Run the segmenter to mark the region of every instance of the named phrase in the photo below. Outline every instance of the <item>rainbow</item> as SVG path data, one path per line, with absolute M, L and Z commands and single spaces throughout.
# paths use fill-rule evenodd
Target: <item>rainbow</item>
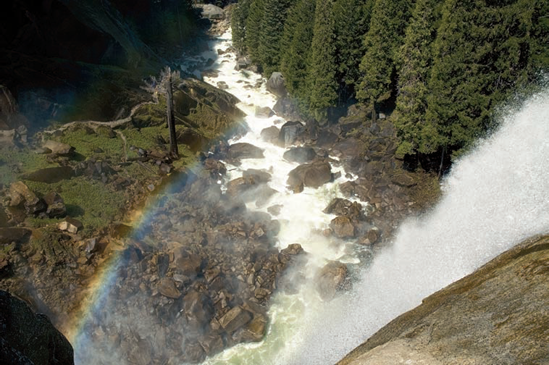
M 84 359 L 79 357 L 92 341 L 89 331 L 91 327 L 91 321 L 95 314 L 105 310 L 105 305 L 112 289 L 117 279 L 119 270 L 128 264 L 123 254 L 125 247 L 121 246 L 119 250 L 113 250 L 111 254 L 98 268 L 87 289 L 86 299 L 81 303 L 80 308 L 71 323 L 64 330 L 65 334 L 73 346 L 75 354 L 75 363 L 86 363 Z M 179 191 L 186 185 L 188 179 L 186 173 L 178 173 L 175 178 L 168 178 L 166 183 L 157 188 L 144 204 L 142 209 L 137 210 L 131 214 L 129 221 L 130 226 L 133 227 L 127 238 L 138 240 L 143 239 L 145 231 L 152 221 L 157 211 L 159 197 Z M 196 172 L 201 167 L 197 162 L 185 169 Z

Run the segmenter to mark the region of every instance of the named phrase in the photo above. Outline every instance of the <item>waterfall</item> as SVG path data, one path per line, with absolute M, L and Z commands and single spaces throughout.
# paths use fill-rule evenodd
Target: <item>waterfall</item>
M 549 93 L 545 92 L 530 98 L 519 111 L 508 112 L 499 129 L 489 138 L 480 142 L 472 152 L 455 163 L 451 172 L 444 182 L 443 198 L 430 213 L 420 218 L 407 220 L 400 228 L 393 246 L 376 257 L 371 267 L 365 270 L 354 291 L 334 302 L 308 319 L 306 327 L 302 331 L 303 343 L 291 354 L 287 354 L 282 362 L 286 364 L 329 364 L 337 361 L 395 317 L 420 304 L 423 298 L 467 275 L 486 262 L 530 236 L 549 232 Z
M 471 152 L 455 163 L 450 174 L 443 180 L 443 196 L 438 204 L 428 213 L 420 217 L 411 218 L 402 224 L 392 245 L 376 256 L 370 267 L 364 269 L 352 290 L 329 303 L 320 303 L 310 288 L 304 288 L 299 296 L 276 295 L 270 313 L 271 327 L 264 341 L 258 344 L 238 345 L 207 361 L 206 364 L 330 364 L 336 362 L 394 318 L 420 304 L 422 299 L 470 273 L 483 264 L 528 237 L 549 231 L 549 107 L 549 93 L 545 92 L 532 97 L 518 110 L 509 110 L 502 119 L 499 129 L 488 138 L 478 142 Z M 220 80 L 227 82 L 229 90 L 244 101 L 243 107 L 250 113 L 254 105 L 271 107 L 275 100 L 263 89 L 253 90 L 242 88 L 242 76 L 233 70 L 234 55 L 225 55 L 230 62 L 220 63 L 218 76 L 208 80 L 213 83 Z M 279 219 L 294 220 L 298 217 L 308 217 L 322 205 L 317 203 L 312 207 L 298 200 L 303 198 L 295 194 L 290 209 L 282 212 Z M 258 133 L 265 125 L 254 125 L 255 120 L 250 120 L 252 132 L 244 138 L 249 143 L 260 144 Z M 230 43 L 230 32 L 213 45 L 215 49 L 227 47 Z M 320 262 L 328 256 L 316 251 L 313 255 Z M 248 71 L 245 76 L 257 82 L 259 76 Z M 305 249 L 313 249 L 306 242 L 312 236 L 302 236 Z M 327 222 L 325 218 L 317 218 L 317 226 Z M 280 181 L 288 175 L 277 177 L 275 172 L 272 179 Z M 315 196 L 325 202 L 324 191 Z M 245 167 L 265 167 L 263 160 L 261 166 L 252 164 Z M 332 186 L 331 196 L 338 195 Z

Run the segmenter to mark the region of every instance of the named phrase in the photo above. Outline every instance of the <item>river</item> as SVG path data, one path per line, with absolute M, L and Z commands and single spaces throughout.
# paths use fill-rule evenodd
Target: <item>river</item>
M 211 43 L 212 51 L 203 55 L 217 59 L 212 67 L 218 71 L 218 76 L 204 79 L 214 85 L 221 81 L 226 83 L 229 91 L 242 101 L 240 107 L 249 115 L 246 119 L 251 131 L 237 141 L 250 143 L 265 149 L 265 158 L 246 160 L 240 167 L 230 166 L 227 181 L 240 176 L 243 170 L 251 168 L 269 170 L 272 174 L 271 187 L 278 191 L 266 207 L 279 203 L 283 207 L 278 218 L 283 224 L 278 239 L 280 249 L 298 241 L 309 254 L 309 260 L 304 270 L 308 283 L 295 295 L 276 294 L 269 312 L 270 326 L 265 339 L 259 343 L 237 345 L 208 360 L 204 364 L 329 364 L 334 363 L 398 315 L 420 304 L 423 298 L 470 273 L 487 261 L 531 235 L 549 232 L 549 172 L 549 123 L 545 120 L 549 114 L 549 97 L 546 92 L 533 97 L 519 109 L 506 111 L 499 130 L 486 140 L 480 141 L 474 151 L 457 162 L 443 184 L 444 196 L 431 212 L 419 218 L 411 218 L 401 226 L 394 243 L 374 259 L 373 264 L 362 270 L 352 290 L 328 303 L 321 302 L 312 285 L 314 272 L 329 260 L 342 260 L 348 263 L 357 263 L 356 254 L 347 244 L 329 239 L 317 233 L 327 227 L 333 217 L 322 212 L 332 198 L 339 196 L 338 185 L 347 180 L 343 177 L 318 189 L 307 188 L 301 194 L 294 194 L 286 188 L 287 173 L 297 165 L 283 160 L 284 149 L 262 141 L 260 131 L 272 125 L 281 126 L 285 121 L 278 117 L 254 118 L 255 107 L 272 107 L 277 100 L 264 87 L 253 88 L 262 76 L 249 71 L 235 71 L 236 58 L 232 52 L 217 56 L 217 49 L 225 50 L 231 46 L 231 35 L 229 31 Z M 333 164 L 333 171 L 346 172 Z

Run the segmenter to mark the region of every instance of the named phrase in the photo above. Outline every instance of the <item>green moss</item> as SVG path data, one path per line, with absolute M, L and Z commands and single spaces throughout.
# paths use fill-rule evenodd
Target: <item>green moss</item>
M 74 147 L 77 153 L 87 157 L 94 155 L 104 155 L 112 157 L 115 159 L 121 159 L 124 155 L 124 144 L 120 137 L 112 138 L 103 134 L 89 134 L 89 130 L 81 129 L 66 131 L 59 139 L 59 141 Z M 104 152 L 96 153 L 97 149 L 100 149 Z
M 58 165 L 49 163 L 46 156 L 37 154 L 25 148 L 21 150 L 4 149 L 0 150 L 0 184 L 8 185 L 17 180 L 20 173 L 32 171 L 42 168 L 56 166 Z
M 68 216 L 78 219 L 83 223 L 84 227 L 83 231 L 84 235 L 89 235 L 95 230 L 106 226 L 115 220 L 115 218 L 121 211 L 124 205 L 126 199 L 124 193 L 113 191 L 109 186 L 97 181 L 84 177 L 78 177 L 70 180 L 66 180 L 55 184 L 48 184 L 36 182 L 27 182 L 30 189 L 40 194 L 44 195 L 51 191 L 57 191 L 63 198 L 67 207 L 67 212 Z M 33 225 L 43 226 L 49 224 L 57 223 L 59 220 L 42 220 L 32 219 L 27 222 Z

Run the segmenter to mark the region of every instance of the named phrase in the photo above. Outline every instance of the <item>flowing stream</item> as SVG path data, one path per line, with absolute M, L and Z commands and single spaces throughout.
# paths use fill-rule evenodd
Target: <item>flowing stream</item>
M 429 214 L 406 222 L 401 226 L 394 244 L 375 257 L 373 263 L 362 271 L 352 290 L 328 303 L 321 302 L 312 285 L 305 285 L 295 295 L 275 294 L 269 314 L 270 324 L 266 338 L 259 343 L 237 345 L 207 360 L 205 364 L 333 364 L 398 315 L 420 304 L 423 298 L 470 273 L 484 263 L 527 237 L 549 231 L 549 93 L 542 93 L 530 99 L 520 110 L 508 112 L 499 130 L 488 139 L 480 142 L 474 151 L 456 163 L 443 184 L 444 196 Z M 250 143 L 264 149 L 265 158 L 243 160 L 241 167 L 229 166 L 227 182 L 242 175 L 242 171 L 251 168 L 269 170 L 272 175 L 271 187 L 278 191 L 263 209 L 249 204 L 250 209 L 266 211 L 267 207 L 278 204 L 282 206 L 279 218 L 282 224 L 278 245 L 281 249 L 292 243 L 300 243 L 310 256 L 304 271 L 309 284 L 313 282 L 314 272 L 329 260 L 357 263 L 356 253 L 347 244 L 323 237 L 318 231 L 326 228 L 333 217 L 321 212 L 333 198 L 339 196 L 338 185 L 347 179 L 342 177 L 317 189 L 306 188 L 301 194 L 294 194 L 286 189 L 287 173 L 298 165 L 282 159 L 285 149 L 262 141 L 260 131 L 272 125 L 281 126 L 285 121 L 278 117 L 254 118 L 255 106 L 272 108 L 276 100 L 265 88 L 264 84 L 259 88 L 253 87 L 262 76 L 249 71 L 235 71 L 236 58 L 232 52 L 217 56 L 217 49 L 225 50 L 231 46 L 231 31 L 211 42 L 212 52 L 203 55 L 217 60 L 212 67 L 218 71 L 218 76 L 205 78 L 211 85 L 223 81 L 229 86 L 227 90 L 243 101 L 239 106 L 248 114 L 247 121 L 251 131 L 238 141 Z M 347 174 L 340 168 L 332 165 L 332 171 Z

